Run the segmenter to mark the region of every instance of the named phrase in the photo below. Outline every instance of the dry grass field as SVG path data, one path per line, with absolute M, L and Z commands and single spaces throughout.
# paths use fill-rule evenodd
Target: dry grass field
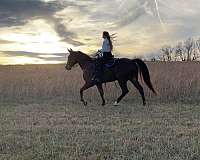
M 120 93 L 120 89 L 113 84 L 107 84 L 105 91 L 105 96 L 108 104 L 102 108 L 100 98 L 95 88 L 87 91 L 85 97 L 88 101 L 88 106 L 83 106 L 79 101 L 79 88 L 83 84 L 80 69 L 76 68 L 68 72 L 64 70 L 64 65 L 37 65 L 15 66 L 0 66 L 0 159 L 5 160 L 43 160 L 47 159 L 56 160 L 109 160 L 113 159 L 118 160 L 200 160 L 200 94 L 200 63 L 196 62 L 191 63 L 183 62 L 170 63 L 156 62 L 147 62 L 154 86 L 158 92 L 158 96 L 151 94 L 147 87 L 144 87 L 147 100 L 147 105 L 143 107 L 141 99 L 135 89 L 129 84 L 130 92 L 126 98 L 122 101 L 121 105 L 116 107 L 111 105 Z
M 0 66 L 0 101 L 19 102 L 26 102 L 29 100 L 36 100 L 37 102 L 44 99 L 52 101 L 58 100 L 59 102 L 74 101 L 79 100 L 79 88 L 83 85 L 82 74 L 79 67 L 74 68 L 70 71 L 65 71 L 64 66 L 66 65 L 27 65 L 23 66 Z M 152 81 L 153 84 L 159 95 L 155 97 L 147 88 L 143 82 L 142 83 L 144 87 L 146 95 L 149 101 L 156 100 L 159 102 L 172 102 L 177 101 L 196 102 L 200 100 L 200 62 L 175 62 L 168 63 L 160 62 L 156 62 L 154 63 L 150 62 L 146 64 L 148 64 Z M 107 100 L 114 101 L 120 93 L 120 89 L 118 88 L 112 83 L 107 85 L 105 89 Z M 87 99 L 91 100 L 94 102 L 100 100 L 98 93 L 96 92 L 96 88 L 92 89 L 93 90 L 88 90 L 86 94 Z M 129 84 L 130 92 L 125 101 L 129 100 L 134 104 L 134 100 L 138 99 L 138 94 L 133 86 Z

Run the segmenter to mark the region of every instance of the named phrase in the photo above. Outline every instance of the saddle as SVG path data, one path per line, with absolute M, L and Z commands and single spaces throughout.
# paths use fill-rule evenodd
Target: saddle
M 112 59 L 111 59 L 104 64 L 104 67 L 107 68 L 113 68 L 111 67 L 115 66 L 116 62 L 120 59 L 118 58 L 114 58 Z
M 92 79 L 100 81 L 103 81 L 106 74 L 107 76 L 105 77 L 110 77 L 108 76 L 112 77 L 113 75 L 113 68 L 117 63 L 119 59 L 120 58 L 114 58 L 107 60 L 105 63 L 105 60 L 103 64 L 102 65 L 102 61 L 98 61 L 98 59 L 95 60 L 94 67 L 94 75 Z

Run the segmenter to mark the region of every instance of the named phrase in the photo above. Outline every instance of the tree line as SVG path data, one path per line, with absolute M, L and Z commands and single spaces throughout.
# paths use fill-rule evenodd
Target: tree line
M 174 46 L 167 45 L 163 46 L 160 50 L 160 54 L 156 57 L 151 58 L 151 61 L 195 61 L 200 60 L 200 39 L 188 38 L 188 39 L 182 42 L 178 42 L 176 46 L 172 47 Z

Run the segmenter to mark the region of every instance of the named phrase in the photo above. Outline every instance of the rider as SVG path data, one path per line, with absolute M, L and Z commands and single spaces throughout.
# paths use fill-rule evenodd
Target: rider
M 96 82 L 100 82 L 102 81 L 103 67 L 102 69 L 103 64 L 107 62 L 108 61 L 113 58 L 113 57 L 112 53 L 111 53 L 113 49 L 113 45 L 112 43 L 110 34 L 106 31 L 104 31 L 102 35 L 103 41 L 102 49 L 100 50 L 101 56 L 97 61 L 96 64 L 95 74 L 92 80 L 94 80 Z

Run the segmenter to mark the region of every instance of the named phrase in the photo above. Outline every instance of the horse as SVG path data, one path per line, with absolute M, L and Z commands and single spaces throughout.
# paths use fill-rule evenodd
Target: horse
M 150 77 L 149 71 L 147 65 L 140 59 L 135 59 L 121 58 L 117 60 L 114 66 L 109 69 L 105 69 L 108 71 L 104 71 L 103 78 L 102 82 L 98 83 L 92 81 L 93 75 L 94 77 L 95 65 L 95 59 L 80 51 L 73 51 L 72 49 L 68 49 L 69 53 L 69 54 L 66 66 L 65 65 L 66 70 L 71 70 L 74 65 L 78 64 L 82 70 L 83 72 L 83 78 L 85 82 L 83 86 L 80 90 L 80 99 L 82 103 L 86 106 L 88 102 L 84 100 L 83 96 L 83 92 L 88 89 L 94 86 L 96 86 L 100 94 L 102 101 L 102 106 L 105 106 L 104 91 L 102 86 L 104 83 L 118 81 L 118 83 L 120 87 L 122 92 L 121 94 L 114 103 L 114 105 L 119 105 L 119 103 L 125 96 L 129 91 L 127 86 L 127 82 L 130 81 L 136 88 L 139 92 L 142 98 L 143 104 L 145 107 L 146 103 L 146 102 L 144 93 L 143 88 L 139 82 L 138 79 L 138 75 L 140 74 L 146 84 L 151 91 L 155 94 L 156 94 L 156 92 L 151 82 Z

